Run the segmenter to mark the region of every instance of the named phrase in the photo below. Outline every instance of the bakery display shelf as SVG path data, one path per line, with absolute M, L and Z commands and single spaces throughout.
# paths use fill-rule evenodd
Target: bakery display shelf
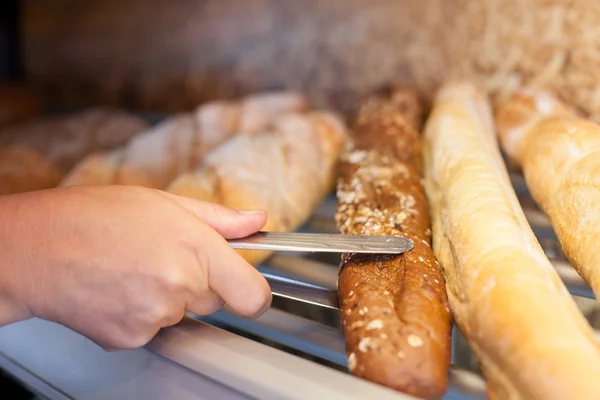
M 291 301 L 287 299 L 276 299 L 273 309 L 257 320 L 251 321 L 239 317 L 227 310 L 199 320 L 227 329 L 248 334 L 258 340 L 267 340 L 274 346 L 299 352 L 303 356 L 319 363 L 337 366 L 346 369 L 345 345 L 339 324 L 339 312 L 328 306 Z M 528 193 L 521 177 L 517 174 L 512 174 L 513 184 L 532 228 L 538 236 L 541 245 L 567 287 L 576 298 L 578 304 L 586 316 L 590 317 L 590 311 L 596 303 L 590 289 L 570 265 L 562 252 L 559 244 L 547 219 L 535 205 Z M 277 254 L 269 259 L 260 269 L 272 281 L 279 277 L 287 282 L 295 281 L 301 284 L 318 285 L 324 291 L 335 293 L 339 255 L 333 254 Z M 453 356 L 450 377 L 450 388 L 444 399 L 485 399 L 485 387 L 478 368 L 476 359 L 465 340 L 455 328 L 453 332 Z M 335 232 L 335 224 L 333 218 L 335 211 L 335 198 L 331 197 L 322 203 L 303 230 L 315 232 Z
M 34 390 L 51 399 L 162 398 L 195 399 L 311 399 L 315 398 L 342 399 L 406 399 L 410 397 L 354 377 L 348 373 L 344 349 L 345 345 L 335 304 L 323 305 L 275 297 L 272 309 L 256 320 L 247 320 L 226 309 L 208 317 L 187 316 L 180 324 L 161 331 L 146 347 L 132 351 L 107 353 L 85 338 L 59 325 L 37 319 L 21 322 L 0 329 L 0 367 Z M 528 219 L 548 256 L 583 312 L 595 328 L 600 327 L 599 313 L 591 291 L 568 263 L 547 220 L 531 200 L 520 176 L 513 173 L 512 180 Z M 272 282 L 295 282 L 335 295 L 340 254 L 277 253 L 257 268 Z M 477 365 L 477 360 L 464 339 L 455 328 L 453 332 L 453 351 L 449 390 L 443 400 L 466 400 L 485 399 L 485 386 Z M 328 197 L 301 230 L 310 232 L 335 232 L 335 197 Z

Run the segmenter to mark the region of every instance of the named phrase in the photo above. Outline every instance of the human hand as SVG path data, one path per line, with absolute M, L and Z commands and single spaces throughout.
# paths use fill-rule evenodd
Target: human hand
M 0 266 L 0 325 L 36 316 L 60 323 L 91 339 L 106 349 L 132 349 L 145 345 L 161 328 L 180 322 L 186 310 L 199 315 L 208 315 L 220 309 L 225 302 L 239 314 L 256 318 L 270 307 L 271 293 L 267 282 L 260 274 L 228 245 L 225 239 L 244 237 L 258 231 L 266 221 L 265 212 L 240 212 L 220 206 L 145 188 L 121 186 L 85 187 L 61 188 L 0 198 L 0 238 L 0 257 L 4 262 Z

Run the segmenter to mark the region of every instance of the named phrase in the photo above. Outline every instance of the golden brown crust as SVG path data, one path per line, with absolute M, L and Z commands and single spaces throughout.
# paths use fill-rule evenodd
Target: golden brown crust
M 290 231 L 296 229 L 310 216 L 314 209 L 327 193 L 340 147 L 346 136 L 345 127 L 339 118 L 331 113 L 321 112 L 311 113 L 289 113 L 276 119 L 268 131 L 251 135 L 240 134 L 208 155 L 202 167 L 192 172 L 179 176 L 166 189 L 173 193 L 219 203 L 235 209 L 261 209 L 267 211 L 268 218 L 264 231 Z M 242 255 L 249 262 L 256 265 L 268 257 L 268 252 L 242 251 Z
M 353 142 L 341 156 L 340 177 L 337 191 L 338 201 L 337 223 L 342 234 L 400 235 L 412 238 L 415 249 L 399 256 L 371 255 L 350 255 L 345 257 L 341 267 L 338 285 L 343 326 L 346 340 L 349 369 L 355 375 L 413 395 L 429 399 L 439 398 L 446 392 L 448 367 L 450 362 L 451 320 L 443 277 L 430 247 L 430 223 L 427 201 L 421 181 L 421 143 L 417 129 L 418 113 L 402 113 L 408 109 L 390 99 L 371 99 L 360 109 L 354 128 Z M 418 103 L 413 93 L 401 90 L 393 99 L 408 95 L 414 105 Z
M 16 146 L 0 148 L 0 195 L 4 195 L 24 192 L 51 188 L 57 185 L 60 179 L 60 174 L 51 161 L 29 148 Z
M 577 117 L 576 113 L 549 93 L 529 90 L 517 93 L 499 108 L 496 117 L 501 143 L 515 162 L 523 169 L 525 179 L 532 196 L 549 218 L 567 256 L 577 271 L 592 288 L 596 296 L 600 296 L 600 254 L 597 249 L 600 237 L 600 126 L 584 119 Z M 511 145 L 521 149 L 519 158 L 510 153 Z
M 427 123 L 424 144 L 426 186 L 433 223 L 433 248 L 446 277 L 448 295 L 455 322 L 477 355 L 486 378 L 491 399 L 566 399 L 597 399 L 600 392 L 600 349 L 592 330 L 546 256 L 527 222 L 511 183 L 493 132 L 492 117 L 486 97 L 470 83 L 451 83 L 441 89 Z

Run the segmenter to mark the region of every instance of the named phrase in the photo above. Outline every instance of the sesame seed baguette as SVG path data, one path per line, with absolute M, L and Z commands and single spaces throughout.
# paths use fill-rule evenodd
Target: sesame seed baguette
M 489 397 L 493 399 L 529 399 L 533 400 L 572 399 L 598 399 L 600 395 L 600 348 L 595 340 L 593 331 L 581 313 L 537 241 L 518 202 L 499 151 L 488 101 L 480 91 L 468 83 L 448 83 L 438 93 L 432 113 L 427 122 L 424 145 L 426 186 L 433 217 L 433 248 L 444 271 L 451 308 L 458 326 L 477 354 L 487 381 Z
M 418 130 L 420 112 L 414 113 L 419 100 L 413 91 L 399 88 L 391 97 L 371 99 L 361 106 L 355 123 L 352 140 L 341 157 L 339 181 L 337 191 L 338 201 L 336 221 L 342 234 L 403 235 L 414 240 L 414 249 L 402 255 L 345 255 L 341 266 L 338 284 L 341 313 L 349 367 L 352 374 L 408 394 L 428 399 L 439 399 L 447 390 L 451 348 L 451 319 L 442 275 L 430 246 L 430 219 L 422 178 L 421 140 Z

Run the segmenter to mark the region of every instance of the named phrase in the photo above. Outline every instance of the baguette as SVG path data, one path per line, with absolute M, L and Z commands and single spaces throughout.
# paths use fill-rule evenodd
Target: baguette
M 596 297 L 600 299 L 600 254 L 597 249 L 600 241 L 600 126 L 577 117 L 577 113 L 548 93 L 527 90 L 517 93 L 498 109 L 496 117 L 500 140 L 504 149 L 514 163 L 521 167 L 528 187 L 535 201 L 549 218 L 566 255 L 573 266 L 594 291 Z
M 62 175 L 66 174 L 82 159 L 94 152 L 118 147 L 146 128 L 146 124 L 140 119 L 130 114 L 121 111 L 99 108 L 95 108 L 71 115 L 59 117 L 43 118 L 6 127 L 0 130 L 0 146 L 9 146 L 14 145 L 29 148 L 49 158 L 59 170 Z
M 203 165 L 195 171 L 180 176 L 168 186 L 167 191 L 177 194 L 222 204 L 237 209 L 259 209 L 267 211 L 268 219 L 264 229 L 268 231 L 291 231 L 299 227 L 311 214 L 313 210 L 328 192 L 334 179 L 335 163 L 342 143 L 346 136 L 345 128 L 340 119 L 332 114 L 323 112 L 312 112 L 307 114 L 289 113 L 275 120 L 271 130 L 253 135 L 239 135 L 207 156 Z M 268 252 L 240 251 L 246 260 L 255 266 L 268 257 Z
M 201 164 L 206 155 L 238 133 L 253 135 L 268 127 L 276 115 L 289 111 L 303 111 L 306 105 L 304 98 L 298 94 L 291 92 L 268 92 L 248 97 L 238 102 L 216 101 L 201 105 L 194 112 L 175 115 L 134 138 L 126 145 L 114 150 L 112 154 L 94 154 L 78 164 L 62 185 L 92 185 L 106 182 L 94 180 L 98 178 L 112 176 L 111 184 L 133 185 L 163 189 L 174 179 L 181 174 L 193 170 Z
M 389 99 L 371 99 L 361 107 L 353 131 L 352 141 L 341 156 L 340 175 L 337 191 L 338 201 L 336 221 L 342 234 L 401 235 L 413 240 L 415 249 L 399 256 L 377 255 L 345 255 L 340 270 L 338 285 L 343 329 L 345 335 L 349 369 L 355 375 L 421 398 L 440 399 L 447 389 L 451 347 L 451 318 L 442 275 L 430 246 L 430 219 L 422 179 L 421 140 L 418 131 L 420 121 L 405 108 Z M 413 92 L 399 89 L 393 96 L 398 99 L 403 95 L 405 104 L 414 106 L 419 101 Z
M 445 85 L 439 92 L 425 130 L 425 164 L 426 186 L 433 218 L 433 249 L 444 271 L 451 308 L 459 328 L 477 354 L 488 385 L 488 392 L 491 399 L 597 399 L 600 394 L 600 349 L 595 340 L 593 331 L 579 310 L 538 243 L 520 207 L 501 156 L 493 130 L 492 117 L 486 98 L 474 87 L 464 82 Z
M 4 147 L 0 149 L 0 195 L 5 195 L 51 188 L 57 185 L 60 179 L 60 173 L 50 160 L 29 148 L 16 146 Z

